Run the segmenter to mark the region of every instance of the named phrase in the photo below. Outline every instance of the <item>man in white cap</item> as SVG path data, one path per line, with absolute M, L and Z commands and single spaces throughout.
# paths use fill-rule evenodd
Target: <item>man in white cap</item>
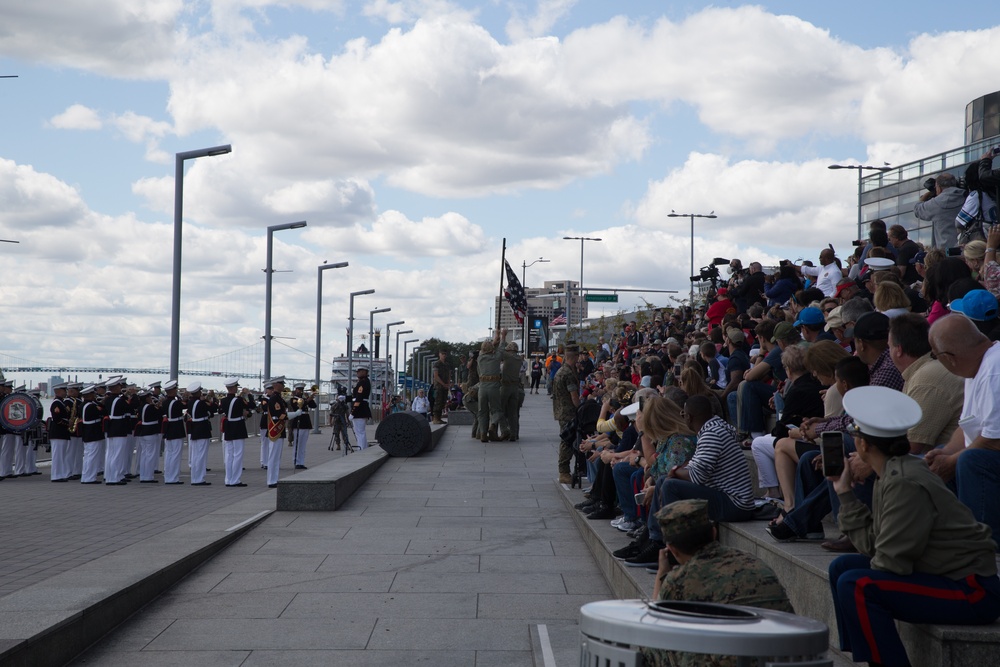
M 52 386 L 55 396 L 49 408 L 49 412 L 51 420 L 49 428 L 49 438 L 51 449 L 50 481 L 64 483 L 68 481 L 71 474 L 71 462 L 69 422 L 70 409 L 66 399 L 67 383 L 63 382 Z
M 269 379 L 272 386 L 272 394 L 268 398 L 265 405 L 268 427 L 267 436 L 270 443 L 267 468 L 267 480 L 269 488 L 276 488 L 280 471 L 280 463 L 282 450 L 284 430 L 288 419 L 292 419 L 298 416 L 298 411 L 288 411 L 282 393 L 285 381 L 284 375 Z
M 178 384 L 176 380 L 170 380 L 163 385 L 165 396 L 163 404 L 164 438 L 164 483 L 170 485 L 179 485 L 185 483 L 179 479 L 181 464 L 182 449 L 185 436 L 184 417 L 184 410 L 187 404 L 177 395 L 178 389 Z
M 261 401 L 257 406 L 257 410 L 261 415 L 259 425 L 261 451 L 260 452 L 260 465 L 261 469 L 266 469 L 269 454 L 270 442 L 267 434 L 268 430 L 268 416 L 266 408 L 267 402 L 273 391 L 273 385 L 268 381 L 263 384 L 264 395 L 261 397 Z
M 304 395 L 305 383 L 299 382 L 294 385 L 292 402 L 295 409 L 301 411 L 300 415 L 290 421 L 294 448 L 294 464 L 296 469 L 306 469 L 305 461 L 307 444 L 312 427 L 311 417 L 309 411 L 316 408 L 316 404 L 311 396 L 307 397 Z
M 357 381 L 353 389 L 351 413 L 353 427 L 357 441 L 357 449 L 367 449 L 366 425 L 368 420 L 372 415 L 368 401 L 371 393 L 371 384 L 368 378 L 368 369 L 358 367 L 357 372 Z
M 225 383 L 227 394 L 221 401 L 220 410 L 223 416 L 222 429 L 222 435 L 224 454 L 225 476 L 225 483 L 227 487 L 246 487 L 246 483 L 241 482 L 245 442 L 248 434 L 245 419 L 247 415 L 255 406 L 246 388 L 238 396 L 239 384 L 238 378 L 232 377 L 227 379 Z
M 139 406 L 137 434 L 139 474 L 140 483 L 158 483 L 154 476 L 159 455 L 159 450 L 161 423 L 160 413 L 155 404 L 153 394 L 147 391 L 139 391 L 137 395 Z
M 63 400 L 69 411 L 70 419 L 70 442 L 68 458 L 70 469 L 69 480 L 80 480 L 82 476 L 84 447 L 79 425 L 81 417 L 83 401 L 79 394 L 83 384 L 76 382 L 67 384 L 67 397 Z
M 97 478 L 100 469 L 102 457 L 101 446 L 105 439 L 103 427 L 103 419 L 104 413 L 102 405 L 96 402 L 96 386 L 90 385 L 83 388 L 81 392 L 83 400 L 80 413 L 81 423 L 81 437 L 84 447 L 84 454 L 82 466 L 81 484 L 101 484 Z
M 188 425 L 191 486 L 206 486 L 212 484 L 205 479 L 208 448 L 212 435 L 211 422 L 212 410 L 210 404 L 202 398 L 202 388 L 201 383 L 196 381 L 187 387 L 189 397 L 188 402 Z
M 113 378 L 107 382 L 107 393 L 104 399 L 104 409 L 109 421 L 107 425 L 105 460 L 104 468 L 105 485 L 125 485 L 128 437 L 131 432 L 131 415 L 132 411 L 127 397 L 122 394 L 122 378 Z

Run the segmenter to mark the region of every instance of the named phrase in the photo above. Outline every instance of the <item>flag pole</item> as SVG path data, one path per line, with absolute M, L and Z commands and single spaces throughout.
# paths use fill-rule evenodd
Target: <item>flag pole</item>
M 503 286 L 504 288 L 505 264 L 506 238 L 503 237 L 502 252 L 500 267 L 500 279 L 499 298 L 496 316 L 496 326 L 495 333 L 499 335 L 503 298 L 504 300 Z

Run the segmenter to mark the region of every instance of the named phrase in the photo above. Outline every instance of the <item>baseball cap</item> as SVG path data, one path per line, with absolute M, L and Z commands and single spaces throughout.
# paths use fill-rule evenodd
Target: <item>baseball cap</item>
M 975 321 L 986 321 L 995 319 L 998 315 L 998 300 L 988 290 L 978 289 L 969 292 L 961 298 L 953 300 L 948 306 L 953 313 L 960 313 Z
M 786 321 L 780 322 L 776 325 L 771 338 L 771 342 L 775 343 L 779 340 L 786 338 L 795 330 L 794 326 Z
M 792 326 L 796 327 L 804 325 L 816 325 L 823 324 L 825 320 L 823 312 L 819 308 L 813 307 L 808 307 L 800 311 L 798 318 Z
M 868 312 L 859 317 L 854 326 L 846 330 L 845 335 L 849 338 L 854 338 L 862 340 L 884 340 L 888 338 L 890 321 L 886 315 L 878 312 Z

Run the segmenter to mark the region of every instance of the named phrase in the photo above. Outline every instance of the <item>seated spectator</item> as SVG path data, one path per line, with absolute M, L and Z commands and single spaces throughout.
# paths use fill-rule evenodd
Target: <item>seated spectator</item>
M 949 309 L 954 313 L 961 313 L 973 321 L 977 328 L 991 340 L 1000 340 L 1000 326 L 998 302 L 995 296 L 986 290 L 981 289 L 981 285 L 970 279 L 955 282 L 949 291 Z
M 988 624 L 1000 617 L 1000 587 L 994 555 L 996 545 L 987 526 L 982 525 L 920 460 L 911 456 L 905 433 L 921 420 L 920 408 L 913 399 L 882 387 L 859 388 L 844 397 L 845 409 L 857 425 L 854 432 L 858 456 L 877 473 L 876 491 L 879 501 L 871 509 L 854 497 L 852 471 L 848 465 L 840 477 L 831 479 L 842 504 L 838 523 L 861 553 L 838 558 L 829 565 L 829 578 L 838 625 L 841 650 L 851 651 L 854 661 L 886 665 L 911 665 L 894 622 L 896 618 L 911 623 Z
M 789 427 L 796 427 L 806 419 L 812 417 L 821 417 L 825 414 L 821 395 L 822 387 L 817 379 L 806 367 L 806 349 L 802 346 L 798 345 L 786 348 L 782 354 L 781 361 L 788 378 L 784 395 L 784 407 L 771 434 L 755 437 L 752 442 L 751 448 L 757 466 L 759 486 L 766 490 L 768 496 L 777 497 L 779 486 L 775 468 L 775 444 L 778 439 L 789 437 Z
M 682 500 L 662 508 L 656 516 L 667 545 L 660 553 L 652 598 L 658 600 L 696 601 L 749 606 L 794 613 L 784 589 L 774 572 L 754 555 L 718 543 L 718 530 L 709 517 L 707 500 Z M 684 660 L 672 661 L 673 656 L 667 651 L 642 649 L 646 665 L 689 664 Z M 685 654 L 696 664 L 729 664 L 724 657 Z
M 706 312 L 706 317 L 710 329 L 721 325 L 724 316 L 729 313 L 736 314 L 735 304 L 727 297 L 728 289 L 719 287 L 716 301 L 709 306 Z
M 755 331 L 760 342 L 761 350 L 754 365 L 744 373 L 742 382 L 735 393 L 729 393 L 726 400 L 731 421 L 743 438 L 747 433 L 752 437 L 763 435 L 765 428 L 764 409 L 775 392 L 777 383 L 783 382 L 787 377 L 781 364 L 782 347 L 772 341 L 777 324 L 770 320 L 765 320 L 758 325 Z M 786 322 L 785 327 L 792 330 Z
M 679 388 L 684 392 L 685 398 L 696 395 L 705 396 L 711 402 L 712 406 L 713 415 L 724 418 L 725 414 L 717 394 L 711 390 L 705 382 L 700 373 L 689 367 L 682 369 L 680 376 Z
M 906 314 L 892 320 L 890 324 L 889 345 L 890 357 L 904 379 L 904 393 L 914 399 L 920 407 L 923 417 L 907 434 L 912 454 L 922 455 L 936 447 L 946 445 L 957 427 L 963 404 L 964 384 L 962 379 L 948 372 L 939 360 L 932 358 L 928 325 L 925 318 L 914 314 Z
M 903 385 L 903 378 L 892 362 L 888 351 L 889 319 L 883 313 L 866 313 L 860 317 L 853 327 L 847 332 L 855 341 L 855 355 L 869 366 L 872 385 L 889 387 L 901 392 Z
M 804 341 L 808 343 L 812 343 L 818 340 L 831 340 L 833 336 L 825 332 L 825 327 L 826 323 L 824 313 L 820 308 L 811 306 L 803 309 L 799 312 L 798 316 L 793 325 L 798 328 Z
M 965 244 L 962 249 L 962 258 L 970 270 L 972 278 L 981 282 L 981 275 L 984 269 L 987 244 L 984 240 L 975 240 Z
M 984 252 L 983 265 L 979 278 L 985 288 L 989 291 L 996 297 L 1000 297 L 1000 265 L 997 261 L 997 249 L 1000 242 L 1000 226 L 992 226 L 989 231 Z
M 851 341 L 847 340 L 845 334 L 846 328 L 842 313 L 842 306 L 838 306 L 827 314 L 826 319 L 825 329 L 828 333 L 832 334 L 834 338 L 833 342 L 840 346 L 848 352 L 852 352 Z
M 953 175 L 946 172 L 938 175 L 935 180 L 934 191 L 924 194 L 914 207 L 914 215 L 921 220 L 930 221 L 932 226 L 932 245 L 943 250 L 958 246 L 958 231 L 956 225 L 956 219 L 964 204 L 966 196 L 964 190 L 958 187 L 958 179 Z
M 924 283 L 924 296 L 931 305 L 928 314 L 928 321 L 932 325 L 940 318 L 950 313 L 947 306 L 949 288 L 955 282 L 961 279 L 971 277 L 971 272 L 968 266 L 960 257 L 944 257 L 927 267 Z
M 764 291 L 768 301 L 767 302 L 768 307 L 781 306 L 790 299 L 795 292 L 801 289 L 802 283 L 794 266 L 790 264 L 784 264 L 779 267 L 777 274 L 770 277 L 766 284 Z
M 873 298 L 873 302 L 877 311 L 887 316 L 890 320 L 900 315 L 910 312 L 910 301 L 904 292 L 902 287 L 896 283 L 891 281 L 882 281 L 877 287 Z
M 931 469 L 946 482 L 954 482 L 959 499 L 970 508 L 976 520 L 989 525 L 995 534 L 1000 534 L 1000 503 L 996 502 L 1000 489 L 996 471 L 1000 469 L 1000 403 L 996 400 L 1000 392 L 1000 346 L 992 342 L 977 329 L 970 319 L 956 315 L 944 318 L 931 326 L 929 336 L 933 354 L 950 373 L 966 379 L 962 413 L 958 427 L 945 447 L 927 452 L 926 460 Z
M 896 251 L 896 269 L 904 284 L 910 285 L 918 281 L 920 277 L 917 272 L 915 266 L 911 261 L 922 250 L 916 242 L 909 238 L 907 230 L 901 225 L 896 224 L 890 227 L 888 231 L 888 238 L 890 243 Z
M 710 341 L 706 341 L 699 346 L 698 355 L 698 360 L 702 367 L 706 383 L 713 389 L 724 389 L 727 383 L 727 377 L 725 369 L 717 358 L 718 352 L 716 344 Z
M 727 396 L 736 391 L 743 380 L 744 373 L 751 368 L 750 359 L 745 350 L 745 336 L 741 329 L 731 328 L 725 332 L 725 345 L 724 349 L 728 350 L 728 358 L 725 369 L 726 383 L 721 387 L 724 391 L 721 397 L 721 401 L 727 401 Z

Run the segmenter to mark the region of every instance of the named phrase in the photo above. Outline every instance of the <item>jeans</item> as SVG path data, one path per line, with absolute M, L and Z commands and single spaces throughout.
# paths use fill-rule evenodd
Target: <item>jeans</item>
M 739 432 L 744 433 L 760 433 L 765 430 L 764 407 L 775 392 L 775 388 L 771 385 L 758 381 L 745 381 L 739 384 L 738 390 L 727 395 L 727 401 L 730 417 Z
M 622 510 L 626 519 L 630 521 L 636 520 L 638 513 L 637 507 L 634 498 L 632 479 L 633 475 L 638 469 L 627 462 L 619 462 L 612 467 L 612 472 L 619 506 Z
M 649 535 L 652 540 L 663 542 L 663 537 L 656 514 L 660 508 L 679 500 L 690 499 L 705 499 L 709 501 L 708 508 L 710 518 L 714 521 L 733 522 L 752 520 L 754 510 L 741 508 L 735 505 L 729 496 L 722 491 L 681 479 L 662 477 L 656 481 L 656 488 L 648 520 Z
M 822 472 L 814 469 L 813 461 L 820 451 L 813 451 L 804 453 L 798 462 L 794 509 L 784 517 L 784 522 L 800 537 L 804 537 L 807 533 L 822 532 L 822 519 L 832 511 L 835 519 L 839 511 L 839 499 L 833 489 L 832 484 L 822 476 Z M 853 490 L 856 498 L 870 508 L 872 504 L 872 498 L 874 486 L 874 474 L 861 484 L 855 486 Z M 844 437 L 845 455 L 855 451 L 853 439 L 845 433 Z
M 958 457 L 956 472 L 957 493 L 959 500 L 971 510 L 976 520 L 990 526 L 995 539 L 1000 533 L 1000 504 L 996 501 L 997 493 L 1000 489 L 1000 451 L 966 448 Z

